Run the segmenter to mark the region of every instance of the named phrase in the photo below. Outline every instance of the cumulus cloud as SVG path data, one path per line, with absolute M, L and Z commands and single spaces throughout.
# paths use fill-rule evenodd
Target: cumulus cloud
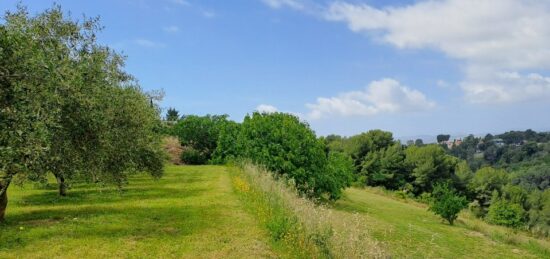
M 288 7 L 294 9 L 300 10 L 305 8 L 305 6 L 302 2 L 301 0 L 262 0 L 265 4 L 272 8 L 277 9 L 284 7 Z
M 318 119 L 323 117 L 332 115 L 343 116 L 371 116 L 383 113 L 410 112 L 420 111 L 429 109 L 435 106 L 434 102 L 427 99 L 425 95 L 419 91 L 404 86 L 394 79 L 385 78 L 381 80 L 372 82 L 362 90 L 342 93 L 335 97 L 318 97 L 316 103 L 306 105 L 310 111 L 308 115 L 311 119 Z
M 261 113 L 273 113 L 278 112 L 278 109 L 275 107 L 271 105 L 264 104 L 260 104 L 260 105 L 256 107 L 256 110 Z
M 429 48 L 439 50 L 449 57 L 463 61 L 465 65 L 465 78 L 461 85 L 468 100 L 475 102 L 513 102 L 530 100 L 550 96 L 550 86 L 545 76 L 532 71 L 550 70 L 550 7 L 550 1 L 526 0 L 450 0 L 434 1 L 430 0 L 400 7 L 375 8 L 365 4 L 353 4 L 342 2 L 335 2 L 330 5 L 324 17 L 329 20 L 345 22 L 353 32 L 367 32 L 371 35 L 398 48 Z

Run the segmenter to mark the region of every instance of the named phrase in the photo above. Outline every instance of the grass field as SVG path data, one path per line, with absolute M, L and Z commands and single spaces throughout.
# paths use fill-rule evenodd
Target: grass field
M 426 207 L 413 201 L 406 202 L 392 198 L 368 189 L 349 188 L 345 193 L 344 197 L 334 205 L 334 209 L 345 213 L 356 212 L 365 217 L 372 236 L 378 240 L 383 242 L 390 254 L 396 257 L 429 258 L 550 258 L 550 243 L 547 241 L 531 239 L 520 233 L 512 233 L 504 228 L 489 225 L 479 220 L 463 216 L 458 219 L 453 227 L 445 223 L 438 217 L 427 211 Z M 506 237 L 509 233 L 512 236 Z
M 49 258 L 56 257 L 79 258 L 110 258 L 114 257 L 133 258 L 198 258 L 243 258 L 276 257 L 276 253 L 271 249 L 269 238 L 265 231 L 259 227 L 255 219 L 245 212 L 232 189 L 230 179 L 224 168 L 215 166 L 185 167 L 168 166 L 165 176 L 157 182 L 146 176 L 133 177 L 123 193 L 111 188 L 105 189 L 83 185 L 70 189 L 68 197 L 58 197 L 54 188 L 47 190 L 22 189 L 16 186 L 10 187 L 9 194 L 10 201 L 6 218 L 7 222 L 0 226 L 0 258 Z
M 157 258 L 265 258 L 292 257 L 291 250 L 273 241 L 261 220 L 242 200 L 232 186 L 232 180 L 227 168 L 219 166 L 168 166 L 164 177 L 156 182 L 147 176 L 132 176 L 129 185 L 121 192 L 114 188 L 101 188 L 90 185 L 77 185 L 72 188 L 67 197 L 58 197 L 54 184 L 46 189 L 12 186 L 9 191 L 10 202 L 7 213 L 7 222 L 0 225 L 0 258 Z M 339 219 L 361 217 L 369 236 L 379 241 L 384 253 L 394 258 L 550 258 L 550 254 L 546 250 L 550 245 L 548 241 L 532 239 L 521 233 L 513 233 L 508 236 L 506 229 L 488 225 L 478 220 L 463 215 L 454 226 L 450 226 L 426 210 L 425 206 L 412 201 L 406 202 L 375 191 L 351 188 L 346 191 L 342 199 L 331 206 L 330 212 Z M 359 249 L 371 249 L 374 247 L 362 247 Z

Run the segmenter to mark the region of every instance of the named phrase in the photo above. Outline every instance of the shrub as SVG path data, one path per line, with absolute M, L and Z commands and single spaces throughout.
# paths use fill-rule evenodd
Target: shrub
M 226 121 L 219 125 L 219 135 L 217 141 L 217 145 L 215 150 L 212 155 L 211 162 L 215 164 L 222 164 L 227 163 L 233 160 L 238 157 L 237 145 L 237 141 L 239 134 L 240 128 L 240 124 L 236 122 L 230 121 Z
M 190 147 L 199 152 L 205 157 L 201 160 L 204 164 L 210 159 L 212 154 L 216 148 L 221 127 L 227 122 L 227 115 L 215 115 L 213 116 L 209 115 L 203 116 L 189 115 L 178 121 L 172 130 L 172 134 L 179 138 L 182 146 Z M 195 152 L 191 150 L 189 156 L 193 156 Z M 181 155 L 185 157 L 189 155 Z
M 522 225 L 525 217 L 525 212 L 522 207 L 518 204 L 512 203 L 505 200 L 498 199 L 492 203 L 486 216 L 486 220 L 491 223 L 511 227 L 518 227 Z
M 550 189 L 547 189 L 543 192 L 539 191 L 535 191 L 530 194 L 529 201 L 531 208 L 529 212 L 529 228 L 531 232 L 539 236 L 550 236 Z
M 339 199 L 343 188 L 349 187 L 354 178 L 354 163 L 351 157 L 345 153 L 337 152 L 330 152 L 328 159 L 328 166 L 327 171 L 329 179 L 325 182 L 331 185 L 324 188 L 332 190 L 329 198 L 333 200 Z
M 207 162 L 207 158 L 204 154 L 197 150 L 191 147 L 187 147 L 182 151 L 181 155 L 181 159 L 183 163 L 191 165 L 199 165 L 204 164 Z
M 330 160 L 325 151 L 325 146 L 323 141 L 316 138 L 315 134 L 306 123 L 301 122 L 296 116 L 282 113 L 260 113 L 256 112 L 251 116 L 246 116 L 242 124 L 237 145 L 237 149 L 241 157 L 249 159 L 254 163 L 261 165 L 279 176 L 285 175 L 294 180 L 298 189 L 303 193 L 311 197 L 323 197 L 326 193 L 331 198 L 337 198 L 342 189 L 350 185 L 351 179 L 348 171 L 349 167 L 347 160 L 340 155 L 334 155 Z
M 453 189 L 450 189 L 448 183 L 442 184 L 436 184 L 432 193 L 432 201 L 430 204 L 429 210 L 440 216 L 449 222 L 450 225 L 453 225 L 454 220 L 458 217 L 459 212 L 466 207 L 467 201 L 465 197 L 457 195 Z

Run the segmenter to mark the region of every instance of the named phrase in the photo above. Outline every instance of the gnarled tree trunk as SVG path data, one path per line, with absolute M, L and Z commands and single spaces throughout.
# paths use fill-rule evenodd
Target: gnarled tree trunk
M 0 182 L 0 222 L 4 221 L 5 212 L 7 207 L 8 202 L 7 189 L 9 185 L 9 183 L 6 183 Z
M 67 185 L 66 185 L 64 177 L 60 175 L 56 175 L 57 183 L 58 181 L 59 191 L 59 195 L 62 196 L 66 196 L 67 192 Z

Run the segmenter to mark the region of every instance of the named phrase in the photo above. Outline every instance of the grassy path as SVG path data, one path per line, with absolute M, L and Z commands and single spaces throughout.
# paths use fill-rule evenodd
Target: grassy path
M 115 257 L 132 258 L 239 258 L 277 257 L 270 247 L 269 238 L 253 217 L 246 213 L 232 189 L 230 179 L 224 167 L 210 166 L 193 167 L 169 166 L 165 175 L 160 181 L 154 181 L 146 176 L 133 177 L 123 193 L 109 187 L 98 192 L 97 187 L 84 185 L 75 187 L 69 191 L 69 197 L 58 197 L 54 188 L 42 190 L 12 186 L 9 191 L 10 204 L 7 213 L 7 222 L 0 226 L 0 258 L 50 258 L 54 257 L 75 258 L 111 258 Z
M 465 219 L 459 219 L 455 226 L 442 223 L 441 219 L 427 211 L 425 207 L 414 202 L 408 203 L 375 193 L 373 191 L 350 188 L 345 192 L 345 196 L 335 204 L 334 208 L 342 213 L 357 212 L 366 219 L 372 236 L 378 240 L 385 243 L 389 252 L 397 258 L 409 257 L 416 258 L 549 258 L 550 254 L 528 244 L 514 244 L 493 239 L 480 232 L 472 230 L 465 223 Z M 488 225 L 478 220 L 477 227 L 488 229 L 497 227 Z M 550 243 L 539 240 L 549 247 Z

